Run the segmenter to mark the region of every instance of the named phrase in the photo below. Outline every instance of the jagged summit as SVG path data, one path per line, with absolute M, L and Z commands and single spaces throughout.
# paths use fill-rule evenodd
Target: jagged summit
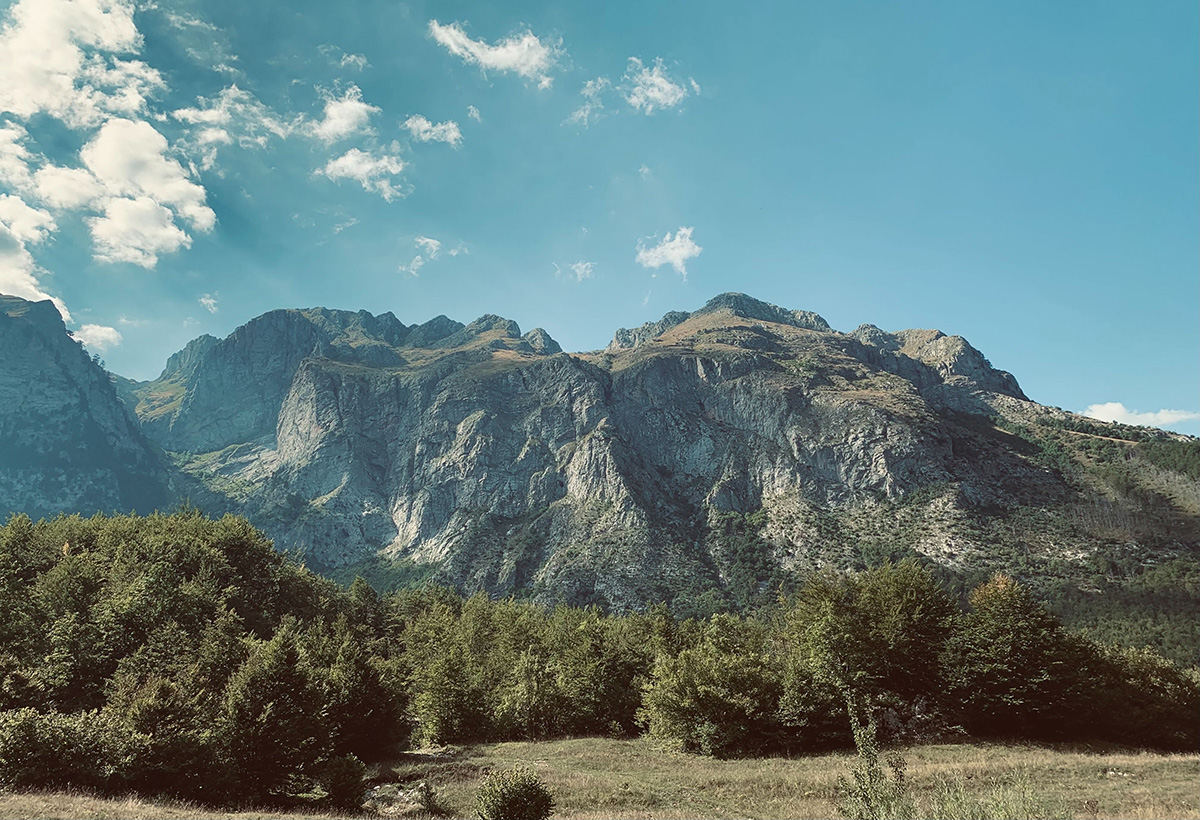
M 695 312 L 673 312 L 633 330 L 619 330 L 607 351 L 566 355 L 542 327 L 523 334 L 516 322 L 489 313 L 466 325 L 443 316 L 408 326 L 392 315 L 318 309 L 270 311 L 220 339 L 201 337 L 170 358 L 161 378 L 140 384 L 116 379 L 126 411 L 101 369 L 69 335 L 52 304 L 0 299 L 0 395 L 16 397 L 0 413 L 0 506 L 55 512 L 126 503 L 121 484 L 145 476 L 162 497 L 189 498 L 207 511 L 245 513 L 283 548 L 304 550 L 312 566 L 331 568 L 396 557 L 426 568 L 441 582 L 505 595 L 524 589 L 544 601 L 598 602 L 621 610 L 662 599 L 664 586 L 683 578 L 722 589 L 730 560 L 721 527 L 754 513 L 764 550 L 754 565 L 787 569 L 847 562 L 829 522 L 863 522 L 859 534 L 891 526 L 895 506 L 915 496 L 943 521 L 1017 509 L 1058 510 L 1065 529 L 1046 530 L 1063 543 L 1087 544 L 1094 534 L 1070 529 L 1093 509 L 1105 522 L 1165 520 L 1166 512 L 1127 518 L 1102 491 L 1073 485 L 1048 467 L 1029 440 L 1008 432 L 1046 422 L 1086 443 L 1098 437 L 1075 416 L 1028 402 L 1012 375 L 996 369 L 964 339 L 934 330 L 885 331 L 869 324 L 840 334 L 815 313 L 786 309 L 740 294 L 720 294 Z M 975 549 L 971 526 L 924 531 L 913 548 L 947 562 Z M 1177 518 L 1170 539 L 1194 546 L 1198 516 Z M 1166 493 L 1179 482 L 1148 473 Z M 1057 540 L 1037 549 L 1064 550 Z
M 634 329 L 619 328 L 605 351 L 613 352 L 635 348 L 692 319 L 712 314 L 725 313 L 743 318 L 824 332 L 833 332 L 827 322 L 817 314 L 809 311 L 789 310 L 754 298 L 742 293 L 728 292 L 712 298 L 701 308 L 693 312 L 670 311 L 656 322 L 648 322 Z
M 827 323 L 820 315 L 810 311 L 789 310 L 754 298 L 742 293 L 728 292 L 719 295 L 711 299 L 700 309 L 694 312 L 691 316 L 698 316 L 721 311 L 727 311 L 739 317 L 825 332 L 833 331 Z

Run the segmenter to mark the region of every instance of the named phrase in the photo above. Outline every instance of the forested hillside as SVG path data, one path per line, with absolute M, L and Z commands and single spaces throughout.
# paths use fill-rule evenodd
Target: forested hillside
M 1148 651 L 1107 647 L 1069 631 L 1013 579 L 997 574 L 970 593 L 965 605 L 916 562 L 886 563 L 856 574 L 817 573 L 751 618 L 728 614 L 681 620 L 659 605 L 636 615 L 473 597 L 434 587 L 379 595 L 360 579 L 344 589 L 286 557 L 246 521 L 185 510 L 171 515 L 63 518 L 35 523 L 18 515 L 0 529 L 0 787 L 18 789 L 71 786 L 112 793 L 169 794 L 220 805 L 305 799 L 352 807 L 362 795 L 364 764 L 410 745 L 591 734 L 628 735 L 643 732 L 688 751 L 722 757 L 805 752 L 851 745 L 851 725 L 872 726 L 885 742 L 972 736 L 1009 739 L 1100 741 L 1162 749 L 1195 749 L 1200 742 L 1195 716 L 1200 705 L 1197 676 Z

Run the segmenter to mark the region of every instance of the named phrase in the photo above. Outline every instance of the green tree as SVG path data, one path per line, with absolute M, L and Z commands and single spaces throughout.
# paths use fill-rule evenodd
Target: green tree
M 1077 681 L 1079 666 L 1085 661 L 1056 618 L 1029 595 L 1028 591 L 1006 575 L 998 574 L 970 594 L 970 610 L 959 619 L 947 644 L 943 661 L 954 702 L 960 704 L 961 716 L 968 729 L 979 734 L 1037 737 L 1061 732 Z
M 272 639 L 258 646 L 229 682 L 225 697 L 222 725 L 226 756 L 237 775 L 241 792 L 254 798 L 284 792 L 298 783 L 318 759 L 327 742 L 320 694 L 302 666 L 293 625 L 285 624 Z

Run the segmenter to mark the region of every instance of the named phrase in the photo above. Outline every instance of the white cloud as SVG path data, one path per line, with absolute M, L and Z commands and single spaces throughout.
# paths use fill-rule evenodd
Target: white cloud
M 604 76 L 585 82 L 581 90 L 584 101 L 563 123 L 566 124 L 581 125 L 586 128 L 590 125 L 593 120 L 599 119 L 605 107 L 601 98 L 602 93 L 611 86 L 610 80 Z
M 371 114 L 378 113 L 380 109 L 363 101 L 361 91 L 357 86 L 351 85 L 340 98 L 325 95 L 323 120 L 310 123 L 309 128 L 310 133 L 328 145 L 355 134 L 370 132 L 369 121 Z
M 464 243 L 461 242 L 457 245 L 448 251 L 448 253 L 451 257 L 455 257 L 461 254 L 464 255 L 469 255 L 469 250 Z
M 408 265 L 402 265 L 398 266 L 398 271 L 408 273 L 415 277 L 419 275 L 419 271 L 425 264 L 425 260 L 422 255 L 417 254 Z
M 198 98 L 198 106 L 173 110 L 171 117 L 192 126 L 189 135 L 190 148 L 201 155 L 201 168 L 207 170 L 215 165 L 218 146 L 236 143 L 242 148 L 264 148 L 272 137 L 285 138 L 291 135 L 298 126 L 300 118 L 287 122 L 276 112 L 261 102 L 251 93 L 234 84 L 225 88 L 214 97 Z
M 347 53 L 342 55 L 339 65 L 344 68 L 349 68 L 360 71 L 364 70 L 369 64 L 365 55 L 357 54 L 351 54 Z
M 4 123 L 0 128 L 0 183 L 4 183 L 16 189 L 23 189 L 31 183 L 31 173 L 29 167 L 34 157 L 23 144 L 28 132 L 24 127 L 16 123 Z
M 477 122 L 482 122 L 481 114 L 478 108 L 473 105 L 468 105 L 468 118 L 469 118 Z
M 148 95 L 165 86 L 160 73 L 139 60 L 124 60 L 112 55 L 138 53 L 143 41 L 133 21 L 135 3 L 130 0 L 20 0 L 9 9 L 6 22 L 0 32 L 0 109 L 26 119 L 43 112 L 74 127 L 95 125 L 112 114 L 132 115 L 144 109 Z
M 80 151 L 81 159 L 111 197 L 151 198 L 158 205 L 169 205 L 196 229 L 207 233 L 215 225 L 215 213 L 205 204 L 206 196 L 204 188 L 190 180 L 179 162 L 165 155 L 168 149 L 167 140 L 147 122 L 113 119 L 105 123 L 98 134 Z
M 215 314 L 218 310 L 218 298 L 217 294 L 204 293 L 198 300 L 199 304 L 203 307 L 210 313 Z
M 17 196 L 6 194 L 0 194 L 0 224 L 4 225 L 15 238 L 23 242 L 36 243 L 40 242 L 57 229 L 55 221 L 49 212 L 29 206 L 24 200 Z
M 99 200 L 104 194 L 104 187 L 88 170 L 47 165 L 37 170 L 33 178 L 34 189 L 38 198 L 51 207 L 62 209 L 76 209 L 92 204 Z
M 442 245 L 441 241 L 433 238 L 422 236 L 417 236 L 414 241 L 415 246 L 421 250 L 430 259 L 436 259 L 440 251 Z
M 126 262 L 149 268 L 155 267 L 159 255 L 191 246 L 191 237 L 175 225 L 171 212 L 150 197 L 142 196 L 135 198 L 108 198 L 102 204 L 104 216 L 86 218 L 95 246 L 96 260 L 107 262 Z
M 1127 409 L 1120 401 L 1090 405 L 1082 415 L 1099 420 L 1137 426 L 1160 427 L 1167 427 L 1188 421 L 1200 419 L 1200 413 L 1182 410 L 1166 409 L 1150 412 L 1142 412 Z
M 359 220 L 352 217 L 344 221 L 336 224 L 332 228 L 334 235 L 339 234 L 343 231 L 358 224 Z
M 647 67 L 637 57 L 630 57 L 623 80 L 622 91 L 627 102 L 635 109 L 651 115 L 656 108 L 671 108 L 682 102 L 688 95 L 687 89 L 667 76 L 662 59 L 656 58 L 652 67 Z
M 536 81 L 539 88 L 549 88 L 554 80 L 548 74 L 556 63 L 561 51 L 560 43 L 544 43 L 528 29 L 491 45 L 482 40 L 471 40 L 458 22 L 442 26 L 436 19 L 429 22 L 429 35 L 453 55 L 459 57 L 466 63 L 479 65 L 482 69 L 516 73 L 526 79 Z
M 639 167 L 638 172 L 642 179 L 648 179 L 652 174 L 652 170 L 646 165 L 644 164 Z
M 332 180 L 351 179 L 360 183 L 364 190 L 378 193 L 387 201 L 391 201 L 400 194 L 393 184 L 392 178 L 402 172 L 405 166 L 398 157 L 386 154 L 377 155 L 354 148 L 339 157 L 330 160 L 318 173 Z
M 123 336 L 115 328 L 93 324 L 85 324 L 73 331 L 73 337 L 95 352 L 102 352 L 121 343 Z
M 412 115 L 402 124 L 418 142 L 424 142 L 438 141 L 446 143 L 456 147 L 462 144 L 462 136 L 458 124 L 452 120 L 434 124 L 422 115 Z
M 4 223 L 0 221 L 0 292 L 33 301 L 52 300 L 64 319 L 69 321 L 71 316 L 62 300 L 52 296 L 43 289 L 38 280 L 39 269 L 25 245 Z
M 699 256 L 703 249 L 692 240 L 693 227 L 680 227 L 673 236 L 669 231 L 658 245 L 647 247 L 643 241 L 639 241 L 636 260 L 642 267 L 657 268 L 669 263 L 678 274 L 687 279 L 686 260 Z
M 593 275 L 594 263 L 590 262 L 580 261 L 569 266 L 576 276 L 576 281 L 581 282 L 585 279 L 590 279 Z

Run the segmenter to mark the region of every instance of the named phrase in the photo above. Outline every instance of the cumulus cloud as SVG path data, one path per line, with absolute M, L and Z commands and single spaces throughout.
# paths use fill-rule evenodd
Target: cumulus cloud
M 673 236 L 669 231 L 658 244 L 651 246 L 645 245 L 645 240 L 639 241 L 636 257 L 637 263 L 647 268 L 656 268 L 670 264 L 676 272 L 685 279 L 687 275 L 686 260 L 699 256 L 703 249 L 692 240 L 693 227 L 680 227 Z
M 1137 426 L 1160 427 L 1167 427 L 1188 421 L 1200 419 L 1200 413 L 1192 411 L 1166 409 L 1150 412 L 1143 412 L 1127 409 L 1123 403 L 1117 401 L 1090 405 L 1082 415 L 1099 420 Z
M 482 120 L 480 112 L 478 108 L 473 105 L 468 105 L 468 118 L 480 123 Z
M 169 205 L 196 229 L 207 232 L 215 225 L 215 213 L 205 204 L 206 196 L 204 188 L 190 180 L 184 169 L 177 160 L 167 156 L 168 147 L 166 139 L 147 122 L 113 119 L 105 123 L 98 133 L 80 152 L 81 159 L 110 197 L 150 198 L 158 205 Z
M 549 88 L 554 81 L 549 72 L 555 65 L 561 52 L 560 43 L 545 43 L 527 29 L 523 33 L 515 34 L 492 45 L 482 40 L 472 40 L 458 22 L 442 25 L 436 20 L 431 20 L 428 27 L 429 35 L 453 55 L 461 58 L 465 63 L 478 65 L 485 71 L 513 72 L 526 79 L 536 82 L 539 88 Z
M 375 154 L 355 148 L 330 161 L 317 173 L 333 181 L 348 179 L 356 181 L 367 191 L 378 193 L 387 201 L 391 201 L 400 194 L 394 184 L 393 178 L 404 170 L 405 164 L 396 156 L 385 154 Z
M 51 300 L 65 320 L 70 320 L 71 316 L 62 300 L 52 296 L 41 287 L 38 277 L 39 270 L 25 243 L 14 234 L 7 225 L 0 221 L 0 292 L 33 301 Z
M 215 314 L 218 310 L 218 300 L 216 294 L 205 293 L 198 300 L 199 304 L 203 307 L 210 313 Z
M 33 156 L 23 143 L 27 135 L 26 129 L 19 124 L 10 122 L 0 125 L 0 182 L 16 189 L 25 189 L 31 182 L 31 172 L 29 166 L 33 160 Z
M 595 120 L 600 118 L 601 114 L 605 107 L 601 98 L 602 93 L 611 86 L 610 80 L 604 76 L 585 82 L 581 90 L 584 102 L 564 120 L 564 124 L 580 125 L 586 128 Z
M 90 349 L 97 352 L 102 352 L 121 343 L 123 336 L 115 328 L 93 324 L 85 324 L 73 331 L 74 338 L 82 343 Z
M 132 0 L 19 0 L 10 9 L 0 34 L 0 109 L 26 119 L 43 112 L 73 127 L 96 125 L 110 115 L 131 115 L 143 110 L 151 93 L 166 86 L 159 72 L 138 60 L 119 59 L 118 54 L 137 54 L 143 42 L 133 20 L 135 4 Z
M 70 320 L 71 316 L 64 302 L 46 292 L 40 284 L 39 276 L 41 272 L 26 245 L 41 243 L 55 228 L 53 217 L 46 211 L 31 207 L 19 197 L 5 194 L 0 196 L 0 292 L 34 301 L 51 300 L 65 320 Z
M 37 243 L 42 241 L 57 228 L 54 218 L 47 211 L 29 206 L 24 200 L 17 196 L 8 194 L 0 194 L 0 224 L 4 224 L 15 238 L 23 242 Z
M 174 223 L 172 212 L 147 195 L 134 198 L 107 198 L 102 204 L 103 216 L 85 218 L 94 243 L 96 260 L 107 262 L 126 262 L 149 268 L 155 267 L 160 255 L 191 246 L 191 237 Z
M 412 115 L 402 124 L 418 142 L 429 142 L 434 141 L 446 143 L 456 147 L 462 144 L 462 136 L 458 124 L 452 120 L 434 124 L 422 115 Z
M 661 58 L 656 58 L 652 66 L 646 66 L 637 57 L 630 57 L 628 63 L 627 70 L 623 78 L 622 91 L 624 97 L 630 106 L 646 114 L 651 114 L 657 109 L 675 107 L 688 96 L 688 90 L 681 84 L 673 80 L 667 75 Z
M 340 98 L 326 95 L 323 116 L 321 120 L 310 123 L 309 128 L 310 133 L 328 145 L 355 134 L 369 132 L 369 121 L 372 114 L 378 113 L 380 109 L 363 101 L 361 91 L 357 86 L 351 85 Z
M 37 170 L 33 177 L 33 187 L 38 198 L 50 207 L 60 209 L 77 209 L 97 202 L 104 194 L 105 188 L 88 170 L 47 165 Z
M 581 282 L 585 279 L 590 279 L 593 275 L 594 263 L 591 262 L 579 261 L 570 266 L 571 271 L 575 274 L 576 281 Z

